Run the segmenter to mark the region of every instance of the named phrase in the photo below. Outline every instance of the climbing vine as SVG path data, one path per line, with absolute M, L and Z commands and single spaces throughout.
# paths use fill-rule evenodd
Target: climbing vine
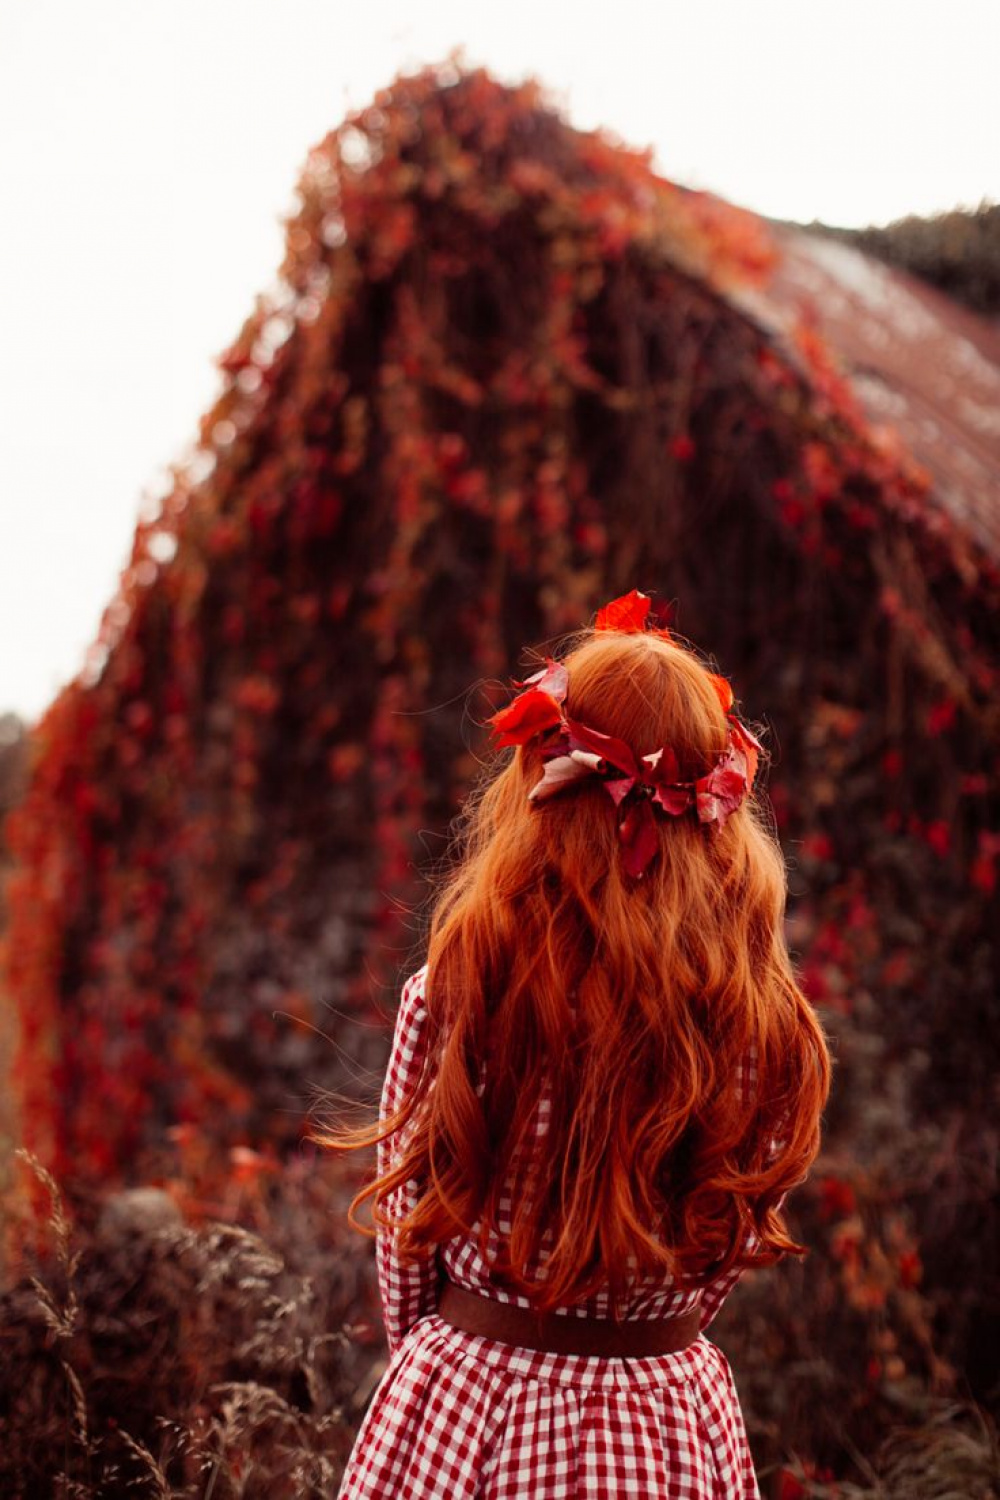
M 673 627 L 711 653 L 772 741 L 771 801 L 790 861 L 789 933 L 807 986 L 839 1043 L 825 1170 L 800 1201 L 824 1260 L 828 1294 L 844 1297 L 859 1325 L 851 1351 L 862 1386 L 926 1364 L 940 1339 L 933 1289 L 958 1276 L 971 1288 L 990 1284 L 975 1191 L 953 1185 L 948 1224 L 929 1214 L 938 1172 L 905 1138 L 914 1118 L 925 1149 L 979 1150 L 995 1069 L 999 570 L 936 495 L 932 475 L 862 411 L 846 373 L 805 314 L 780 342 L 735 308 L 730 291 L 766 279 L 779 253 L 755 216 L 658 177 L 647 154 L 569 128 L 533 85 L 509 88 L 476 70 L 446 81 L 430 70 L 397 81 L 309 153 L 276 289 L 260 301 L 219 363 L 223 386 L 157 515 L 145 518 L 83 674 L 57 697 L 34 731 L 28 790 L 7 829 L 15 858 L 3 980 L 21 1019 L 13 1076 L 25 1140 L 64 1179 L 96 1184 L 140 1174 L 143 1152 L 178 1127 L 231 1147 L 290 1147 L 300 1136 L 310 1085 L 349 1087 L 352 1074 L 322 1035 L 335 1027 L 349 1063 L 377 1069 L 385 1059 L 385 1004 L 419 943 L 420 874 L 435 856 L 485 749 L 480 727 L 525 640 L 548 641 L 586 621 L 599 602 L 636 585 L 672 602 Z M 955 1358 L 970 1337 L 971 1294 L 953 1315 L 945 1341 Z M 873 1114 L 871 1090 L 889 1082 L 892 1096 Z

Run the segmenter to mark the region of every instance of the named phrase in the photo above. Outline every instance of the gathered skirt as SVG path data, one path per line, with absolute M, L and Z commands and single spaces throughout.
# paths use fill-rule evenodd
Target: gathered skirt
M 726 1356 L 702 1334 L 683 1352 L 641 1357 L 578 1356 L 537 1351 L 460 1331 L 433 1312 L 418 1319 L 398 1345 L 369 1404 L 343 1476 L 338 1500 L 599 1500 L 760 1500 L 738 1397 Z

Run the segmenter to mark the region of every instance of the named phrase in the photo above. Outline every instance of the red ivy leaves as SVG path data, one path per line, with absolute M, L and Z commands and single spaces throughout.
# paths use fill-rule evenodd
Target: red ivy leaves
M 498 747 L 522 745 L 539 733 L 560 723 L 562 719 L 561 705 L 548 693 L 535 687 L 517 696 L 510 705 L 491 716 L 487 722 L 492 724 Z
M 595 630 L 617 630 L 625 632 L 639 632 L 644 631 L 650 607 L 650 597 L 634 588 L 628 593 L 613 600 L 598 611 L 595 623 Z

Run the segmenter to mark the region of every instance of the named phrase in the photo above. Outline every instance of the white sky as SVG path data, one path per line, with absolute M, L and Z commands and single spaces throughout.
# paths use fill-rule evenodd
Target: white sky
M 4 288 L 0 358 L 0 707 L 34 718 L 78 668 L 125 562 L 138 509 L 166 463 L 181 456 L 218 385 L 212 359 L 234 338 L 257 293 L 271 284 L 282 254 L 281 223 L 308 148 L 401 70 L 441 60 L 455 47 L 507 80 L 535 74 L 581 127 L 603 124 L 634 146 L 653 145 L 662 173 L 773 216 L 859 225 L 1000 199 L 1000 5 L 988 0 L 810 0 L 614 0 L 598 5 L 586 0 L 432 0 L 431 4 L 321 0 L 0 0 L 0 287 Z

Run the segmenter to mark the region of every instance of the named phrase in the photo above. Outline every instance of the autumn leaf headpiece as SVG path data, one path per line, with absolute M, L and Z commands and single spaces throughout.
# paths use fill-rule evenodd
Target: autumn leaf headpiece
M 542 747 L 544 774 L 528 795 L 530 800 L 538 804 L 584 779 L 597 775 L 619 810 L 618 828 L 626 872 L 640 879 L 659 846 L 655 814 L 679 816 L 694 807 L 699 821 L 718 833 L 753 786 L 761 744 L 733 712 L 733 690 L 725 677 L 708 673 L 728 722 L 727 746 L 707 773 L 691 781 L 681 781 L 677 754 L 667 745 L 638 758 L 626 742 L 593 729 L 565 714 L 563 706 L 568 690 L 568 671 L 564 665 L 549 656 L 544 667 L 523 681 L 513 680 L 522 690 L 509 705 L 489 718 L 497 747 L 525 744 L 536 737 L 559 731 Z M 594 631 L 646 632 L 651 600 L 635 588 L 598 610 Z M 668 628 L 650 626 L 648 632 L 671 640 Z

